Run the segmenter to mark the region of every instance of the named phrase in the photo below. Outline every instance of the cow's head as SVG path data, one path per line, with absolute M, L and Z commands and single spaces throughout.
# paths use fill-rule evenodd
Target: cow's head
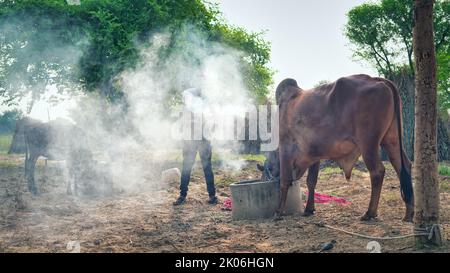
M 265 159 L 264 165 L 257 164 L 257 167 L 262 173 L 261 177 L 261 181 L 276 180 L 278 180 L 280 176 L 280 163 L 278 150 L 270 152 L 266 152 L 266 161 Z
M 8 154 L 17 153 L 24 153 L 26 152 L 25 141 L 25 134 L 24 134 L 27 127 L 31 124 L 36 123 L 37 121 L 27 117 L 21 119 L 16 121 L 16 124 L 14 133 L 10 148 L 8 152 Z
M 24 119 L 20 119 L 22 120 L 17 120 L 15 125 L 15 129 L 12 140 L 10 148 L 8 152 L 8 154 L 17 153 L 25 153 L 25 149 L 24 130 Z

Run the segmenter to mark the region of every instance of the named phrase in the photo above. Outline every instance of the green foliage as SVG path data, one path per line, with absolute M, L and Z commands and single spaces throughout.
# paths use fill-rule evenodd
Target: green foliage
M 71 84 L 75 76 L 73 63 L 79 52 L 79 43 L 83 35 L 78 27 L 81 23 L 80 19 L 74 16 L 74 11 L 65 5 L 65 1 L 4 1 L 0 2 L 0 94 L 3 99 L 3 103 L 10 105 L 16 100 L 30 94 L 35 101 L 49 84 L 56 86 L 60 92 L 64 92 Z M 55 52 L 55 49 L 64 50 L 65 53 Z
M 438 93 L 440 105 L 440 109 L 450 109 L 450 52 L 439 52 L 437 56 L 438 70 Z
M 12 139 L 12 135 L 8 135 L 0 134 L 0 154 L 6 154 L 8 151 L 10 147 Z
M 322 80 L 318 82 L 314 85 L 315 89 L 317 87 L 321 87 L 319 86 L 325 85 L 330 83 L 330 81 L 326 80 Z
M 8 134 L 13 133 L 15 129 L 15 125 L 16 121 L 22 117 L 22 113 L 20 111 L 16 110 L 12 110 L 10 111 L 6 111 L 0 115 L 0 135 L 3 134 Z
M 342 173 L 342 169 L 338 167 L 326 167 L 321 170 L 321 172 L 322 174 L 327 175 L 341 174 Z
M 345 34 L 352 44 L 355 57 L 362 60 L 372 63 L 379 73 L 387 77 L 406 69 L 410 74 L 414 74 L 413 49 L 412 37 L 413 29 L 413 1 L 409 0 L 382 0 L 377 2 L 364 4 L 356 7 L 349 11 L 348 16 L 348 22 L 345 28 Z M 434 21 L 436 50 L 438 58 L 438 87 L 440 98 L 440 107 L 448 107 L 450 103 L 449 80 L 450 76 L 449 69 L 450 47 L 450 2 L 443 0 L 437 0 L 435 4 Z
M 443 176 L 450 176 L 450 166 L 445 165 L 441 164 L 438 169 L 439 170 L 439 174 Z
M 222 23 L 220 23 L 215 26 L 215 35 L 218 41 L 240 50 L 247 54 L 243 58 L 247 65 L 243 67 L 244 76 L 250 90 L 254 90 L 253 96 L 258 102 L 262 103 L 266 101 L 268 92 L 267 87 L 273 83 L 272 77 L 274 72 L 266 66 L 270 59 L 270 44 L 261 37 L 263 33 L 248 33 L 243 28 L 237 27 L 231 27 Z
M 255 161 L 261 163 L 265 163 L 263 162 L 267 159 L 266 158 L 263 154 L 255 154 L 257 155 L 251 154 L 242 154 L 244 155 L 240 155 L 240 159 L 248 161 Z
M 380 73 L 387 74 L 391 73 L 393 69 L 392 59 L 398 55 L 398 50 L 393 50 L 389 41 L 395 37 L 392 32 L 392 27 L 388 27 L 388 21 L 384 14 L 383 8 L 378 4 L 368 3 L 370 4 L 364 4 L 354 8 L 348 14 L 349 19 L 344 32 L 351 42 L 356 45 L 355 56 L 368 60 L 374 64 Z
M 68 5 L 65 0 L 18 0 L 16 1 L 0 1 L 0 26 L 7 26 L 6 31 L 0 31 L 0 96 L 5 97 L 5 103 L 11 103 L 30 94 L 37 99 L 48 85 L 57 85 L 60 92 L 79 88 L 92 92 L 98 92 L 110 101 L 120 100 L 123 95 L 119 84 L 115 81 L 115 77 L 125 70 L 135 66 L 139 58 L 138 45 L 145 44 L 153 33 L 164 30 L 175 33 L 188 24 L 203 32 L 209 41 L 217 41 L 243 52 L 242 69 L 246 83 L 254 98 L 263 102 L 268 92 L 268 87 L 272 82 L 272 72 L 267 66 L 270 55 L 270 45 L 262 39 L 260 33 L 249 33 L 243 29 L 227 25 L 221 18 L 217 6 L 198 0 L 83 0 L 81 5 Z M 52 54 L 55 48 L 65 48 L 70 54 Z M 18 83 L 14 87 L 11 82 Z M 31 52 L 35 54 L 27 56 Z

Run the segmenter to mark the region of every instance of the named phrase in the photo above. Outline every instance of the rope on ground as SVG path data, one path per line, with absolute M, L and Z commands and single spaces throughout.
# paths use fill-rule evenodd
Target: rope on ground
M 342 229 L 328 225 L 322 222 L 318 222 L 314 224 L 319 227 L 323 227 L 334 230 L 338 231 L 351 235 L 367 239 L 374 240 L 389 240 L 400 239 L 419 236 L 427 236 L 430 241 L 434 236 L 435 236 L 440 233 L 440 229 L 439 225 L 435 224 L 431 228 L 425 229 L 415 229 L 415 232 L 419 232 L 420 233 L 407 234 L 409 235 L 393 236 L 379 237 L 366 235 L 353 232 Z

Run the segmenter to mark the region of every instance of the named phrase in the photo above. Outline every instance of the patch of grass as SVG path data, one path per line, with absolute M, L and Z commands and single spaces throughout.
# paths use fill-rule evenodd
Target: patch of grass
M 213 147 L 212 161 L 213 163 L 220 164 L 227 161 L 238 161 L 242 160 L 247 161 L 255 161 L 261 163 L 265 162 L 266 157 L 262 154 L 257 155 L 247 154 L 243 154 L 225 153 L 215 152 Z
M 321 175 L 322 174 L 327 175 L 339 174 L 342 173 L 342 170 L 338 167 L 327 167 L 320 170 Z
M 240 155 L 241 159 L 249 161 L 256 161 L 262 163 L 266 160 L 266 157 L 262 154 L 254 155 L 250 154 L 246 154 L 244 155 Z
M 325 167 L 319 171 L 319 179 L 324 180 L 330 179 L 331 177 L 332 176 L 336 174 L 341 174 L 344 172 L 338 167 Z
M 342 173 L 342 170 L 340 168 L 336 167 L 327 167 L 319 171 L 322 172 L 324 174 L 330 175 L 333 174 L 337 174 Z
M 440 184 L 440 188 L 441 192 L 450 192 L 450 181 L 442 181 Z
M 19 167 L 23 164 L 21 164 L 18 162 L 11 160 L 0 160 L 0 168 L 6 168 Z
M 438 170 L 439 170 L 439 174 L 443 176 L 450 176 L 450 166 L 446 165 L 444 165 L 440 164 Z
M 220 188 L 224 188 L 227 187 L 236 182 L 236 179 L 235 179 L 231 177 L 225 176 L 227 177 L 216 177 L 215 179 L 215 183 L 216 187 Z
M 389 192 L 385 192 L 381 195 L 384 201 L 389 202 L 395 201 L 399 199 L 399 196 L 397 191 L 387 191 Z
M 450 177 L 450 165 L 442 163 L 441 165 L 440 163 L 438 169 L 439 175 L 443 176 Z M 440 184 L 440 188 L 441 192 L 450 192 L 450 180 L 446 179 L 442 179 Z
M 212 155 L 211 160 L 213 164 L 221 164 L 223 160 L 223 156 L 217 153 L 213 150 L 213 151 Z M 198 154 L 196 159 L 200 160 L 199 156 Z
M 8 151 L 10 147 L 12 139 L 12 135 L 0 135 L 0 154 L 6 154 Z

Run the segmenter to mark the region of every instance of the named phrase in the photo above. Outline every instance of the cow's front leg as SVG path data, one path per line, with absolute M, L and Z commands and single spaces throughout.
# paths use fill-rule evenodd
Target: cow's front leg
M 315 193 L 315 189 L 317 182 L 320 164 L 320 161 L 311 166 L 308 170 L 307 182 L 308 192 L 308 197 L 307 202 L 304 213 L 304 216 L 308 216 L 313 215 L 315 210 L 314 197 Z
M 293 173 L 288 171 L 293 169 L 293 165 L 290 165 L 290 166 L 286 168 L 286 172 L 284 181 L 280 175 L 280 197 L 278 209 L 276 213 L 276 217 L 278 218 L 282 215 L 284 214 L 286 205 L 288 191 L 294 180 Z M 308 168 L 308 164 L 302 164 L 300 165 L 296 164 L 295 166 L 296 174 L 298 175 L 297 178 L 300 179 L 304 174 Z
M 30 152 L 30 155 L 25 160 L 25 176 L 26 178 L 29 191 L 34 195 L 38 195 L 38 191 L 35 183 L 34 176 L 35 165 L 38 157 L 34 154 Z
M 380 159 L 379 151 L 376 147 L 375 149 L 369 149 L 363 154 L 363 158 L 368 169 L 370 174 L 371 184 L 371 196 L 368 209 L 367 211 L 361 218 L 362 221 L 368 221 L 377 217 L 377 210 L 379 202 L 384 177 L 385 173 L 385 168 Z
M 277 211 L 277 217 L 283 214 L 285 210 L 287 195 L 289 188 L 294 180 L 300 179 L 304 174 L 310 165 L 310 163 L 299 155 L 298 150 L 295 146 L 291 147 L 287 146 L 280 149 L 280 196 L 279 205 Z M 295 175 L 294 171 L 295 169 Z
M 293 181 L 293 164 L 294 160 L 293 158 L 291 145 L 284 145 L 279 148 L 280 166 L 280 187 L 279 202 L 278 207 L 276 211 L 275 218 L 279 218 L 284 213 L 287 195 L 288 190 Z

